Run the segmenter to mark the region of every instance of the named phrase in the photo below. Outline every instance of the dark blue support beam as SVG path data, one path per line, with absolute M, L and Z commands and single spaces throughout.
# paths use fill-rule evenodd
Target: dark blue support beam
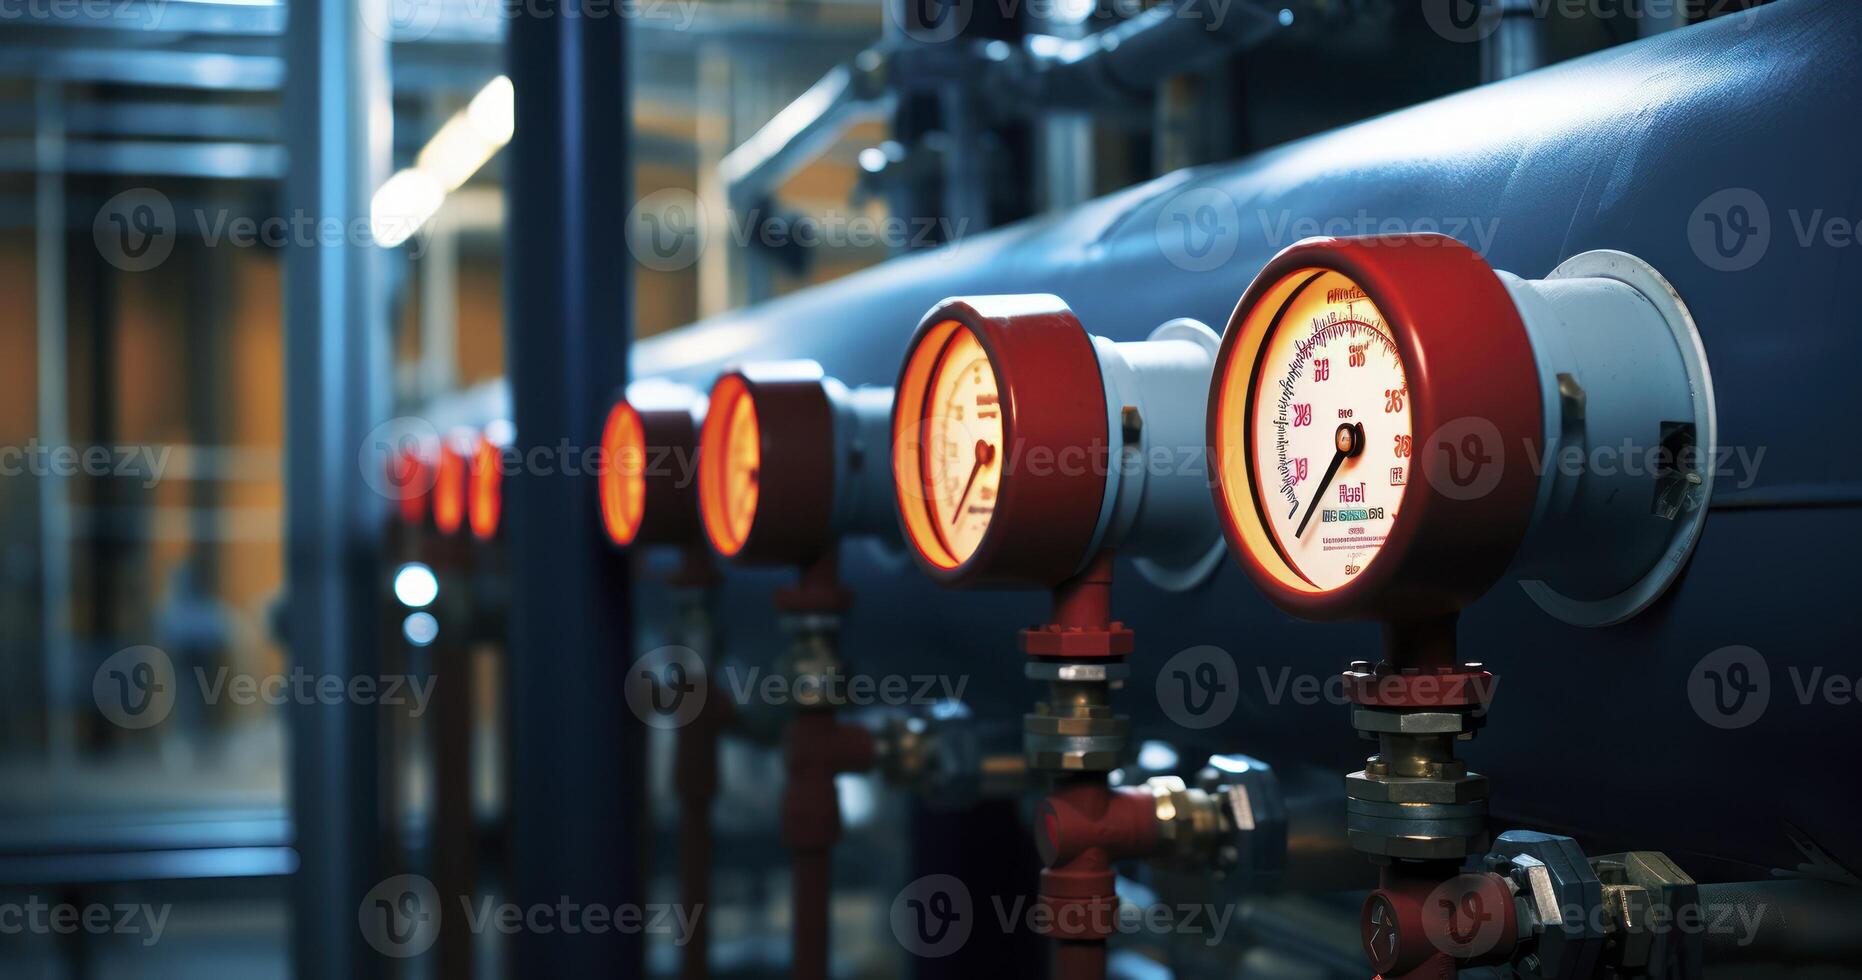
M 621 685 L 631 652 L 630 590 L 625 565 L 609 547 L 599 525 L 594 474 L 563 471 L 559 447 L 596 447 L 611 393 L 625 378 L 631 319 L 629 259 L 622 228 L 630 206 L 629 115 L 624 17 L 583 16 L 573 0 L 522 0 L 508 8 L 507 66 L 516 94 L 516 132 L 507 152 L 506 347 L 517 443 L 525 461 L 509 492 L 512 593 L 509 682 L 512 751 L 511 882 L 515 902 L 609 906 L 643 903 L 644 733 L 626 709 Z M 638 935 L 556 933 L 515 937 L 514 964 L 524 976 L 643 976 L 642 946 Z
M 359 451 L 372 427 L 386 418 L 388 363 L 387 306 L 380 287 L 383 256 L 373 245 L 348 236 L 336 243 L 311 236 L 284 249 L 284 319 L 287 587 L 286 635 L 291 666 L 317 676 L 352 678 L 378 673 L 379 529 L 385 501 L 369 489 L 358 466 Z M 379 976 L 384 959 L 366 944 L 358 925 L 358 907 L 380 878 L 377 707 L 304 703 L 288 707 L 292 735 L 290 796 L 299 870 L 294 879 L 293 974 L 301 980 Z M 387 112 L 386 42 L 366 30 L 354 0 L 307 0 L 290 4 L 285 61 L 290 66 L 284 97 L 288 158 L 284 211 L 350 227 L 368 217 L 370 196 L 385 175 L 387 139 L 372 122 Z

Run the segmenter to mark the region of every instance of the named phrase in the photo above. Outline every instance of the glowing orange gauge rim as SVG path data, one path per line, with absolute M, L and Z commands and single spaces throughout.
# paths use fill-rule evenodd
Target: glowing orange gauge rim
M 762 464 L 761 436 L 755 403 L 745 379 L 732 373 L 721 378 L 714 387 L 701 434 L 699 456 L 699 486 L 700 508 L 705 532 L 716 552 L 728 558 L 741 552 L 755 525 L 760 494 L 757 471 Z M 747 459 L 752 475 L 741 481 L 736 478 Z M 733 493 L 734 483 L 742 485 Z
M 601 442 L 605 464 L 599 476 L 600 511 L 605 530 L 612 541 L 621 546 L 631 545 L 639 533 L 644 519 L 646 494 L 644 472 L 645 444 L 644 426 L 639 413 L 631 404 L 621 400 L 612 407 L 605 422 Z
M 1296 329 L 1293 306 L 1313 290 L 1330 287 L 1329 276 L 1357 294 L 1350 302 L 1362 303 L 1381 329 L 1372 328 L 1385 339 L 1408 397 L 1408 369 L 1392 323 L 1362 285 L 1345 272 L 1317 266 L 1295 269 L 1274 282 L 1250 309 L 1241 324 L 1232 354 L 1225 360 L 1217 391 L 1212 447 L 1222 474 L 1222 498 L 1232 524 L 1253 560 L 1285 587 L 1307 593 L 1330 593 L 1346 587 L 1382 556 L 1388 532 L 1350 578 L 1331 584 L 1316 583 L 1295 563 L 1274 520 L 1266 513 L 1260 496 L 1268 489 L 1267 475 L 1256 471 L 1254 408 L 1266 394 L 1261 390 L 1268 359 L 1283 329 Z M 1412 423 L 1407 403 L 1399 399 L 1399 416 L 1366 435 L 1371 447 L 1359 450 L 1371 456 L 1350 461 L 1360 477 L 1387 469 L 1392 463 L 1382 457 L 1392 437 L 1412 437 Z M 1394 527 L 1407 493 L 1407 483 L 1398 486 L 1384 526 Z M 1329 460 L 1322 451 L 1308 457 L 1314 487 Z M 1314 418 L 1313 430 L 1331 437 L 1337 418 Z M 1341 365 L 1333 369 L 1340 382 L 1349 382 L 1351 369 Z M 1323 571 L 1315 559 L 1312 574 Z M 1320 306 L 1336 305 L 1333 300 L 1322 300 Z M 1342 469 L 1333 486 L 1345 479 Z
M 481 541 L 493 539 L 498 531 L 501 517 L 503 480 L 503 449 L 486 436 L 481 435 L 475 449 L 470 474 L 470 486 L 468 506 L 468 523 L 473 536 Z
M 902 372 L 893 424 L 893 460 L 895 483 L 900 495 L 900 513 L 910 541 L 922 557 L 939 569 L 954 569 L 972 558 L 980 548 L 994 517 L 993 510 L 981 533 L 965 548 L 951 543 L 937 512 L 936 493 L 932 485 L 931 447 L 927 432 L 934 410 L 930 402 L 936 391 L 938 379 L 960 346 L 971 347 L 989 364 L 998 400 L 1002 391 L 1000 372 L 974 330 L 955 320 L 944 320 L 929 328 L 914 347 Z M 996 443 L 999 448 L 1004 440 L 999 436 Z
M 396 489 L 400 496 L 397 502 L 399 515 L 403 523 L 410 525 L 420 525 L 426 517 L 432 488 L 428 483 L 430 463 L 417 448 L 408 447 L 400 450 L 391 456 L 386 466 L 388 485 Z
M 452 441 L 448 440 L 441 447 L 436 479 L 432 494 L 432 510 L 434 526 L 442 535 L 456 534 L 464 522 L 467 508 L 467 483 L 468 479 L 466 458 Z

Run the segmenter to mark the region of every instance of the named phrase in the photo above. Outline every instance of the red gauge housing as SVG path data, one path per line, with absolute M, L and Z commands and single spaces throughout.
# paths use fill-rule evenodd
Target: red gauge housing
M 620 546 L 700 544 L 700 524 L 695 473 L 702 413 L 691 406 L 641 408 L 624 398 L 614 404 L 605 423 L 602 442 L 604 463 L 599 478 L 602 521 L 611 541 Z
M 1088 563 L 1108 490 L 1110 433 L 1104 382 L 1090 336 L 1063 301 L 1050 294 L 948 298 L 925 315 L 912 339 L 897 383 L 892 425 L 892 459 L 899 518 L 912 552 L 927 574 L 945 586 L 1049 588 L 1071 578 Z M 1001 423 L 1001 444 L 991 451 L 991 465 L 1000 465 L 992 515 L 973 546 L 958 547 L 947 536 L 935 504 L 938 462 L 931 457 L 931 430 L 943 408 L 933 403 L 938 379 L 955 347 L 968 344 L 971 337 L 987 357 Z
M 468 468 L 467 455 L 471 450 L 474 437 L 462 433 L 441 441 L 431 504 L 433 526 L 440 534 L 449 536 L 458 532 L 465 522 L 468 492 Z
M 506 477 L 512 470 L 515 453 L 508 442 L 509 423 L 490 426 L 478 437 L 470 465 L 468 495 L 468 524 L 474 538 L 480 541 L 494 541 L 502 531 L 501 516 Z
M 396 493 L 396 509 L 402 523 L 411 527 L 421 526 L 427 518 L 434 479 L 433 464 L 429 456 L 418 448 L 410 445 L 402 448 L 391 455 L 386 464 L 386 485 Z
M 1486 590 L 1503 574 L 1531 524 L 1540 479 L 1517 447 L 1540 442 L 1543 423 L 1540 377 L 1520 312 L 1495 272 L 1480 255 L 1446 235 L 1311 240 L 1292 245 L 1272 259 L 1243 294 L 1222 339 L 1209 400 L 1209 439 L 1213 495 L 1230 548 L 1258 587 L 1277 605 L 1302 618 L 1414 621 L 1456 612 Z M 1300 288 L 1324 270 L 1344 275 L 1379 309 L 1407 374 L 1409 425 L 1416 464 L 1410 473 L 1429 469 L 1430 454 L 1473 452 L 1515 462 L 1480 480 L 1485 492 L 1467 494 L 1437 478 L 1410 479 L 1380 550 L 1352 579 L 1332 588 L 1316 588 L 1284 557 L 1264 516 L 1254 472 L 1252 409 L 1268 340 Z M 1479 443 L 1496 435 L 1512 452 Z
M 698 496 L 703 529 L 714 550 L 723 557 L 751 565 L 805 565 L 827 552 L 837 539 L 833 525 L 836 472 L 834 406 L 818 369 L 811 373 L 785 365 L 747 365 L 721 375 L 713 387 L 699 439 Z

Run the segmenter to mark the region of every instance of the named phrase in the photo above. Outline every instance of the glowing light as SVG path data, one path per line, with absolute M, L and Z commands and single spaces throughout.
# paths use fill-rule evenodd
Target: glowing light
M 396 173 L 379 187 L 371 202 L 371 229 L 377 243 L 386 249 L 398 246 L 414 235 L 438 211 L 446 195 L 464 184 L 513 138 L 515 122 L 514 87 L 509 77 L 497 76 L 475 95 L 468 105 L 448 119 L 416 156 L 415 166 Z
M 406 607 L 417 609 L 424 608 L 436 600 L 439 590 L 437 577 L 428 565 L 417 562 L 403 564 L 396 572 L 393 581 L 393 590 L 398 601 Z
M 439 626 L 437 619 L 429 613 L 422 611 L 410 614 L 403 621 L 402 631 L 405 639 L 412 645 L 418 647 L 428 647 L 437 637 Z
M 1166 742 L 1151 740 L 1147 740 L 1141 744 L 1137 759 L 1138 765 L 1145 770 L 1156 772 L 1166 772 L 1174 769 L 1179 761 L 1179 755 L 1175 748 Z

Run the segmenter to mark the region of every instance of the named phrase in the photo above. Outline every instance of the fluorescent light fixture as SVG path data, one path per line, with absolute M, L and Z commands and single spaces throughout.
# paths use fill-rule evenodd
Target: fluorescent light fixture
M 448 193 L 459 188 L 490 160 L 511 139 L 514 132 L 514 88 L 510 79 L 500 74 L 479 91 L 465 108 L 451 116 L 417 154 L 414 166 L 396 173 L 380 186 L 371 200 L 371 229 L 376 242 L 384 248 L 394 248 L 409 239 L 436 214 Z

